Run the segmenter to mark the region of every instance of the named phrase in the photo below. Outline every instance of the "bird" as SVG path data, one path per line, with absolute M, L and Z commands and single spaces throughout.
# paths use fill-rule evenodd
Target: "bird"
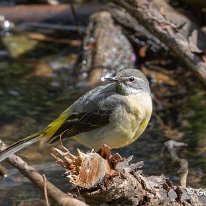
M 144 131 L 147 126 L 152 114 L 152 101 L 149 83 L 145 75 L 140 70 L 133 68 L 127 68 L 120 71 L 114 76 L 106 76 L 105 78 L 109 83 L 92 89 L 78 99 L 72 104 L 44 129 L 25 138 L 18 141 L 7 148 L 0 153 L 0 163 L 11 155 L 34 143 L 39 141 L 44 142 L 53 143 L 61 139 L 67 138 L 71 138 L 92 149 L 97 149 L 104 145 L 106 145 L 113 149 L 122 148 L 134 142 Z

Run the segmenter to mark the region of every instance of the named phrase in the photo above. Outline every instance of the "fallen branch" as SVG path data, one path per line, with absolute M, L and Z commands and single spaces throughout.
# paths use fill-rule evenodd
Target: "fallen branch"
M 10 164 L 16 168 L 26 177 L 37 187 L 44 193 L 45 189 L 45 180 L 43 176 L 36 171 L 31 167 L 24 161 L 19 157 L 15 155 L 11 155 L 7 160 Z M 86 206 L 86 204 L 81 201 L 78 200 L 69 195 L 64 193 L 47 180 L 46 185 L 46 190 L 49 198 L 53 201 L 59 206 Z M 0 141 L 0 151 L 4 150 L 6 147 L 5 143 L 1 140 Z
M 103 203 L 106 203 L 110 205 L 145 205 L 153 206 L 154 205 L 166 205 L 170 206 L 191 205 L 204 205 L 206 197 L 198 195 L 192 187 L 185 188 L 173 185 L 173 183 L 163 175 L 146 177 L 137 170 L 142 166 L 142 162 L 134 164 L 130 164 L 132 157 L 126 159 L 122 158 L 117 154 L 111 155 L 110 149 L 105 146 L 96 152 L 86 153 L 86 154 L 79 151 L 77 156 L 70 153 L 67 149 L 63 148 L 64 150 L 55 149 L 52 153 L 58 163 L 66 169 L 67 178 L 77 188 L 77 192 L 73 191 L 72 192 L 84 198 L 86 202 L 91 205 L 99 205 Z M 63 206 L 82 206 L 86 204 L 64 193 L 43 177 L 16 155 L 12 155 L 7 161 L 16 168 L 32 182 L 45 193 L 46 198 L 47 196 L 58 205 Z M 0 151 L 7 147 L 5 145 L 0 139 Z M 201 192 L 205 192 L 203 189 Z M 47 205 L 49 204 L 47 199 Z
M 86 154 L 79 151 L 77 155 L 73 155 L 66 149 L 61 150 L 54 148 L 52 155 L 61 166 L 65 168 L 68 180 L 73 183 L 74 187 L 78 188 L 76 195 L 83 196 L 86 202 L 90 205 L 99 205 L 103 204 L 116 205 L 129 205 L 127 206 L 146 205 L 150 206 L 159 205 L 176 206 L 185 205 L 189 206 L 196 205 L 204 205 L 205 201 L 204 196 L 200 197 L 194 192 L 189 195 L 188 189 L 190 192 L 192 188 L 186 188 L 173 185 L 173 183 L 163 175 L 146 177 L 137 170 L 142 166 L 142 162 L 134 164 L 130 164 L 132 157 L 128 158 L 129 159 L 122 158 L 117 154 L 112 155 L 109 148 L 107 146 L 103 146 L 100 150 L 96 152 L 86 153 Z
M 115 4 L 123 8 L 134 18 L 162 42 L 182 61 L 196 74 L 198 75 L 202 82 L 206 84 L 206 67 L 203 54 L 206 47 L 206 36 L 201 30 L 198 26 L 189 19 L 171 7 L 166 1 L 162 0 L 156 0 L 152 1 L 146 0 L 112 0 Z

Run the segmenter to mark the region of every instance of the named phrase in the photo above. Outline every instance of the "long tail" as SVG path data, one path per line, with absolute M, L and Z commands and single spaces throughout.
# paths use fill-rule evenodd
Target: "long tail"
M 11 155 L 28 146 L 40 140 L 41 138 L 41 133 L 39 132 L 36 133 L 31 135 L 15 143 L 7 148 L 1 152 L 0 153 L 0 162 L 7 158 Z

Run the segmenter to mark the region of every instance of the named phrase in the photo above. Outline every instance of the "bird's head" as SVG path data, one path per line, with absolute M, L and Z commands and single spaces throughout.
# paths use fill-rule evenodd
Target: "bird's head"
M 150 90 L 149 83 L 146 77 L 140 70 L 134 69 L 125 69 L 120 71 L 113 77 L 105 77 L 105 79 L 116 83 L 117 88 L 117 92 L 118 92 L 123 95 L 138 94 L 142 92 L 145 92 L 150 93 Z

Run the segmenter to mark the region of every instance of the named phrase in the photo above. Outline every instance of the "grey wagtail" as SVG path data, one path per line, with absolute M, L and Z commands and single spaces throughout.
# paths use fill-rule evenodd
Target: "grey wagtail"
M 111 83 L 91 90 L 82 96 L 77 100 L 68 108 L 55 120 L 44 129 L 13 144 L 0 153 L 0 161 L 2 161 L 14 153 L 38 141 L 40 141 L 52 143 L 60 139 L 65 137 L 74 139 L 83 144 L 91 148 L 96 149 L 105 144 L 112 148 L 120 148 L 128 145 L 134 142 L 144 131 L 150 119 L 152 111 L 152 103 L 149 84 L 147 79 L 143 73 L 136 69 L 125 69 L 117 73 L 116 77 L 106 77 L 104 78 L 112 82 Z

